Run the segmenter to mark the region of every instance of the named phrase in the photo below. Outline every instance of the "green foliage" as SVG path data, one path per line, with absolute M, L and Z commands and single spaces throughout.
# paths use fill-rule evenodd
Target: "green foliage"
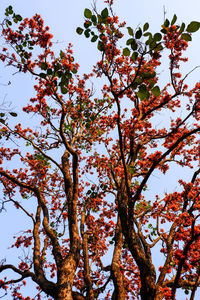
M 138 45 L 135 39 L 134 38 L 131 44 L 132 51 L 133 50 L 137 50 L 138 46 Z
M 179 33 L 182 33 L 184 31 L 185 27 L 185 23 L 182 23 L 179 30 Z
M 150 235 L 151 233 L 151 236 L 157 236 L 157 229 L 155 226 L 154 228 L 152 224 L 149 224 L 148 227 L 151 231 Z
M 41 64 L 41 69 L 43 70 L 47 70 L 48 66 L 47 63 L 43 62 Z
M 140 73 L 140 76 L 144 79 L 150 79 L 155 77 L 156 73 L 154 72 L 149 73 L 151 72 L 142 72 L 144 73 Z
M 46 79 L 46 74 L 44 73 L 40 73 L 39 76 L 44 79 Z
M 91 42 L 96 42 L 98 38 L 98 37 L 99 36 L 95 35 L 91 38 Z
M 94 25 L 96 25 L 97 21 L 97 19 L 95 15 L 92 15 L 91 19 Z
M 140 28 L 136 31 L 135 35 L 136 39 L 140 39 L 142 35 L 142 30 Z
M 131 56 L 134 62 L 138 57 L 138 52 L 133 52 L 132 56 Z
M 192 39 L 191 35 L 187 33 L 183 33 L 181 36 L 182 39 L 186 41 L 191 41 Z
M 134 40 L 135 39 L 131 38 L 127 40 L 126 45 L 131 45 Z
M 18 22 L 22 21 L 22 16 L 18 14 L 15 14 L 13 11 L 13 10 L 12 6 L 8 6 L 10 7 L 6 8 L 5 12 L 5 16 L 7 17 L 11 16 L 14 22 L 14 23 L 18 23 Z M 7 26 L 11 26 L 12 24 L 12 22 L 8 19 L 6 19 L 6 22 Z
M 170 23 L 168 19 L 165 19 L 165 21 L 163 25 L 165 26 L 163 27 L 169 27 Z
M 140 100 L 144 100 L 146 98 L 147 100 L 150 96 L 150 94 L 145 84 L 141 84 L 139 87 L 139 92 L 138 90 L 137 95 L 140 99 Z
M 199 30 L 200 26 L 200 22 L 194 21 L 193 21 L 187 26 L 186 31 L 190 33 L 193 33 Z
M 84 26 L 86 29 L 92 25 L 92 22 L 88 21 L 87 20 L 84 24 Z
M 176 23 L 177 19 L 177 17 L 175 13 L 172 19 L 171 24 L 172 25 L 174 25 Z
M 91 10 L 86 8 L 84 11 L 84 14 L 85 18 L 89 18 L 89 20 L 92 16 L 92 14 Z
M 106 8 L 104 9 L 103 9 L 101 13 L 101 17 L 104 19 L 107 19 L 108 15 L 109 17 L 108 9 Z
M 39 161 L 45 166 L 48 166 L 46 165 L 50 166 L 50 163 L 48 159 L 41 154 L 40 153 L 36 153 L 32 156 Z
M 130 56 L 130 52 L 129 48 L 124 48 L 123 51 L 123 55 L 126 56 Z
M 76 31 L 80 36 L 82 34 L 84 30 L 81 28 L 79 26 L 76 30 Z
M 131 27 L 127 27 L 127 28 L 129 35 L 133 36 L 134 34 L 133 29 Z
M 155 35 L 154 33 L 153 39 L 155 42 L 159 42 L 162 38 L 162 35 L 160 33 L 156 33 Z
M 18 15 L 14 14 L 13 15 L 13 20 L 16 24 L 17 23 L 21 21 L 22 21 L 22 19 L 21 15 L 17 14 Z
M 89 38 L 90 36 L 90 29 L 88 29 L 84 31 L 84 34 L 86 38 Z
M 13 117 L 17 117 L 17 113 L 13 112 L 9 112 L 9 114 Z
M 144 32 L 148 30 L 149 26 L 149 23 L 146 22 L 143 26 L 143 30 Z
M 5 16 L 8 16 L 13 14 L 13 10 L 12 6 L 8 6 L 10 7 L 6 8 L 5 12 Z
M 103 43 L 100 41 L 99 40 L 97 47 L 99 51 L 103 51 L 104 49 Z
M 63 94 L 67 94 L 68 90 L 66 87 L 67 86 L 61 85 L 60 84 L 61 93 Z
M 160 95 L 160 90 L 159 86 L 155 86 L 151 91 L 155 97 L 159 97 Z

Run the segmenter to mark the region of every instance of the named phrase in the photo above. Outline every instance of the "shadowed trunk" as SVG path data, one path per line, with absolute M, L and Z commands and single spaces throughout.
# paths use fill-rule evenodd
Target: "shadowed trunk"
M 113 282 L 114 282 L 114 291 L 112 296 L 112 300 L 124 300 L 125 298 L 125 292 L 124 287 L 123 278 L 120 267 L 120 258 L 123 242 L 123 238 L 120 219 L 118 216 L 117 224 L 115 232 L 115 246 L 112 263 L 111 269 Z
M 140 295 L 142 300 L 155 300 L 156 284 L 156 273 L 155 268 L 152 262 L 151 254 L 151 250 L 146 243 L 144 238 L 141 232 L 135 230 L 134 225 L 134 215 L 127 214 L 127 210 L 128 198 L 125 191 L 123 187 L 123 181 L 122 186 L 119 192 L 118 197 L 119 213 L 121 221 L 122 231 L 131 253 L 139 269 L 140 273 L 141 284 Z

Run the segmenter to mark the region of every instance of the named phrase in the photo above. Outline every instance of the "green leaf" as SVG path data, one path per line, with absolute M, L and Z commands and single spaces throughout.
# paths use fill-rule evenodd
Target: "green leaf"
M 89 20 L 92 16 L 92 14 L 91 10 L 86 8 L 84 11 L 84 14 L 85 18 L 89 18 Z
M 50 75 L 52 74 L 52 69 L 50 68 L 47 69 L 47 74 Z
M 150 49 L 153 50 L 156 48 L 156 42 L 154 41 L 150 41 L 149 46 Z
M 6 20 L 7 25 L 11 26 L 12 24 L 13 23 L 9 20 Z
M 140 85 L 138 93 L 137 91 L 137 96 L 142 100 L 146 99 L 144 98 L 148 99 L 150 97 L 150 93 L 149 92 L 144 84 L 142 84 L 143 85 Z
M 131 27 L 127 27 L 127 28 L 129 35 L 133 36 L 134 34 L 133 29 Z
M 9 112 L 10 115 L 14 117 L 17 117 L 17 113 L 13 112 Z
M 103 51 L 104 50 L 104 46 L 102 42 L 100 41 L 99 40 L 97 47 L 99 51 Z
M 175 13 L 172 19 L 171 24 L 172 25 L 174 25 L 177 20 L 177 17 Z
M 56 71 L 58 72 L 54 75 L 57 76 L 60 78 L 63 76 L 63 72 L 61 71 Z
M 98 23 L 97 22 L 97 19 L 95 15 L 92 15 L 91 19 L 94 24 Z
M 138 52 L 133 52 L 132 56 L 131 56 L 134 62 L 136 60 L 138 56 Z
M 46 74 L 44 73 L 40 73 L 39 76 L 44 79 L 46 78 Z
M 0 113 L 0 117 L 4 117 L 5 115 L 5 113 Z
M 123 55 L 126 56 L 130 56 L 130 52 L 129 48 L 124 48 L 123 51 Z
M 133 41 L 131 44 L 132 51 L 133 50 L 137 50 L 138 46 L 137 42 L 134 40 Z
M 156 35 L 155 33 L 153 37 L 154 41 L 158 42 L 162 39 L 162 35 L 160 33 L 156 33 Z
M 152 89 L 155 84 L 155 82 L 154 81 L 150 81 L 148 88 L 151 89 Z
M 90 29 L 86 29 L 84 33 L 85 37 L 88 38 L 90 37 Z
M 136 39 L 140 39 L 142 35 L 142 30 L 140 28 L 136 33 L 135 35 Z
M 48 67 L 47 63 L 43 62 L 41 64 L 41 68 L 42 70 L 46 70 Z
M 77 69 L 75 67 L 72 71 L 73 74 L 76 74 L 77 73 Z
M 135 81 L 137 84 L 141 84 L 143 81 L 143 79 L 139 77 L 137 77 Z
M 91 40 L 91 42 L 97 42 L 95 41 L 99 38 L 98 37 L 97 35 L 94 35 Z
M 65 56 L 64 52 L 61 50 L 60 53 L 60 57 L 62 60 Z
M 187 32 L 192 33 L 198 31 L 200 27 L 200 22 L 194 21 L 193 21 L 187 26 L 186 30 Z
M 164 28 L 163 27 L 160 31 L 165 34 L 167 33 L 167 30 Z
M 186 41 L 191 41 L 192 39 L 190 35 L 191 34 L 185 33 L 184 32 L 181 36 L 182 39 Z
M 101 12 L 101 15 L 103 19 L 107 19 L 108 15 L 109 15 L 108 10 L 106 7 L 105 10 L 104 8 Z
M 69 81 L 68 77 L 64 74 L 61 78 L 61 82 L 60 85 L 62 85 L 65 86 L 63 85 L 67 86 L 69 82 Z
M 16 16 L 15 14 L 15 18 L 18 20 L 16 21 L 22 21 L 22 19 L 21 15 L 17 14 Z
M 102 17 L 100 17 L 102 16 L 98 14 L 97 16 L 99 24 L 100 23 L 104 22 L 103 21 Z
M 0 123 L 1 123 L 5 124 L 5 120 L 1 118 L 0 119 Z
M 156 73 L 156 72 L 151 73 L 149 72 L 143 72 L 145 73 L 141 73 L 140 76 L 145 79 L 150 79 L 155 77 Z
M 29 57 L 29 56 L 27 52 L 24 52 L 24 56 L 27 60 Z
M 60 88 L 61 88 L 61 92 L 62 94 L 66 94 L 68 91 L 68 89 L 63 85 L 61 85 Z
M 76 29 L 76 31 L 80 36 L 83 32 L 83 29 L 79 27 Z
M 151 91 L 153 94 L 153 95 L 157 97 L 160 96 L 160 90 L 159 86 L 155 86 Z
M 147 36 L 153 37 L 151 36 L 153 35 L 149 32 L 147 32 L 142 35 Z
M 163 46 L 160 44 L 159 44 L 154 48 L 154 52 L 160 51 L 163 50 Z
M 84 24 L 84 27 L 87 28 L 91 26 L 92 24 L 92 22 L 88 21 L 87 20 Z
M 11 16 L 13 14 L 13 10 L 12 6 L 9 6 L 8 8 L 8 12 Z
M 146 22 L 143 27 L 143 31 L 147 31 L 149 27 L 149 23 Z
M 134 40 L 135 39 L 131 38 L 127 40 L 126 45 L 130 45 Z
M 164 27 L 169 27 L 170 23 L 168 19 L 166 19 L 164 23 Z
M 184 31 L 185 27 L 185 23 L 182 23 L 180 29 L 179 28 L 179 33 L 182 33 Z

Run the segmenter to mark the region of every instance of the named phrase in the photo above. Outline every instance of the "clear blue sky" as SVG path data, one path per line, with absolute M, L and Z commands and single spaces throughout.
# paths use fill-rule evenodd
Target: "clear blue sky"
M 34 0 L 0 0 L 0 20 L 2 20 L 5 8 L 11 4 L 15 12 L 20 14 L 24 17 L 30 17 L 36 13 L 40 14 L 43 18 L 46 25 L 50 26 L 50 30 L 54 36 L 55 47 L 58 49 L 65 49 L 67 45 L 70 41 L 74 46 L 75 57 L 81 66 L 81 71 L 86 72 L 90 71 L 92 67 L 92 63 L 95 63 L 99 54 L 96 49 L 96 45 L 90 43 L 90 41 L 76 34 L 76 28 L 83 25 L 83 14 L 84 8 L 91 8 L 92 1 L 88 0 Z M 128 25 L 134 28 L 141 24 L 142 25 L 146 22 L 150 22 L 150 27 L 153 32 L 160 30 L 160 26 L 163 22 L 163 12 L 165 7 L 167 18 L 171 19 L 174 13 L 176 13 L 179 21 L 187 23 L 193 20 L 200 21 L 200 1 L 196 0 L 144 0 L 140 1 L 132 0 L 115 0 L 115 11 L 123 22 L 124 19 Z M 0 85 L 0 104 L 5 96 L 7 100 L 12 102 L 13 106 L 17 108 L 19 103 L 27 103 L 32 94 L 32 83 L 23 76 L 18 76 L 12 77 L 12 75 L 6 73 L 6 69 L 0 64 L 0 84 L 7 83 L 11 79 L 12 83 L 8 90 L 2 85 Z M 1 240 L 0 259 L 4 257 L 11 240 L 9 236 L 19 231 L 23 226 L 23 220 L 19 214 L 18 218 L 15 214 L 15 210 L 12 210 L 9 219 L 9 209 L 8 212 L 0 215 Z M 188 71 L 200 63 L 200 32 L 197 32 L 189 49 L 188 54 L 190 61 Z M 200 79 L 200 71 L 191 76 L 190 81 Z M 104 5 L 103 0 L 98 0 L 97 5 L 101 10 Z M 14 231 L 12 226 L 11 222 L 15 222 Z M 13 256 L 7 263 L 14 261 Z M 9 297 L 3 299 L 9 300 Z M 10 252 L 8 249 L 8 257 Z

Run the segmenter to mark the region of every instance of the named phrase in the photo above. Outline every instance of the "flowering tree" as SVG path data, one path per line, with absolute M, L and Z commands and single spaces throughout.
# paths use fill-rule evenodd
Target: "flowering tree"
M 2 36 L 4 43 L 0 53 L 1 62 L 24 73 L 30 73 L 35 79 L 35 95 L 23 109 L 23 113 L 37 115 L 38 126 L 28 127 L 19 123 L 14 126 L 4 114 L 1 119 L 0 180 L 3 191 L 2 210 L 9 202 L 24 213 L 24 223 L 29 225 L 16 238 L 12 246 L 25 254 L 13 265 L 3 259 L 0 266 L 1 278 L 1 296 L 11 293 L 13 299 L 41 299 L 43 293 L 50 299 L 140 299 L 146 300 L 175 299 L 178 288 L 182 289 L 193 300 L 200 284 L 200 203 L 199 154 L 200 82 L 189 88 L 186 81 L 189 74 L 183 76 L 180 71 L 180 65 L 188 60 L 182 55 L 192 38 L 192 33 L 200 28 L 200 22 L 177 25 L 176 14 L 171 21 L 166 19 L 159 33 L 151 34 L 148 22 L 135 30 L 120 22 L 113 12 L 111 1 L 107 1 L 107 7 L 101 11 L 84 9 L 84 28 L 78 27 L 76 32 L 96 43 L 101 55 L 91 74 L 78 75 L 79 66 L 74 59 L 71 44 L 57 56 L 53 53 L 52 37 L 39 14 L 29 19 L 14 13 L 10 5 L 6 10 L 6 17 L 2 24 Z M 191 179 L 187 182 L 180 178 L 178 191 L 164 194 L 156 191 L 153 199 L 148 199 L 149 180 L 156 171 L 165 175 L 170 168 L 184 167 L 185 172 L 191 169 Z M 169 59 L 168 83 L 164 86 L 159 80 L 159 69 L 164 55 Z M 92 76 L 101 77 L 103 82 L 102 95 L 96 98 L 88 82 Z M 38 290 L 37 295 L 33 298 L 21 295 L 27 278 L 32 279 Z M 161 124 L 158 112 L 165 116 L 165 126 Z M 155 257 L 161 257 L 155 266 Z M 121 48 L 127 35 L 126 46 Z

